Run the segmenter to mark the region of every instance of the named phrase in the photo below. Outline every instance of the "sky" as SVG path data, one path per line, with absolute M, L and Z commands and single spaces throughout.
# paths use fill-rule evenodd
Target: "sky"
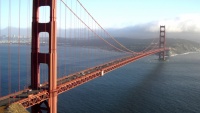
M 7 27 L 10 26 L 15 27 L 19 27 L 19 19 L 21 20 L 20 22 L 20 26 L 21 28 L 26 27 L 30 27 L 30 24 L 29 26 L 26 24 L 31 23 L 32 11 L 31 13 L 32 4 L 31 0 L 4 0 L 0 0 L 0 26 L 2 29 Z M 20 15 L 19 13 L 19 10 L 20 10 Z M 19 9 L 19 5 L 20 7 L 20 9 Z M 10 17 L 11 19 L 8 18 Z M 20 2 L 18 1 L 22 1 Z M 18 4 L 20 3 L 20 5 Z M 29 21 L 28 19 L 29 17 Z
M 149 28 L 150 32 L 155 30 L 154 26 L 156 26 L 156 30 L 158 25 L 159 24 L 163 24 L 167 26 L 170 26 L 170 30 L 173 31 L 178 32 L 183 30 L 184 31 L 190 30 L 183 27 L 191 27 L 189 28 L 195 27 L 199 28 L 199 33 L 200 31 L 200 10 L 199 3 L 200 5 L 200 0 L 79 0 L 96 19 L 103 26 L 107 28 L 121 28 L 131 26 L 150 24 Z M 175 27 L 174 29 L 172 28 Z
M 133 26 L 141 26 L 150 31 L 155 31 L 158 27 L 158 26 L 162 24 L 166 26 L 170 31 L 175 32 L 181 32 L 185 31 L 200 32 L 200 10 L 199 3 L 200 5 L 200 0 L 79 0 L 96 20 L 99 22 L 102 27 L 107 28 L 123 28 Z M 26 18 L 31 18 L 32 16 L 31 6 L 32 0 L 21 0 L 21 6 L 20 27 L 29 27 L 28 23 L 32 23 Z M 9 26 L 8 11 L 9 6 L 8 1 L 10 0 L 0 0 L 0 10 L 1 20 L 1 28 Z M 13 26 L 18 27 L 19 19 L 19 0 L 12 0 L 11 7 L 12 7 L 11 14 L 12 19 L 10 24 Z M 63 0 L 67 3 L 72 1 L 74 2 L 77 0 Z M 57 5 L 59 8 L 60 0 L 58 0 Z M 45 15 L 49 15 L 46 12 Z M 61 9 L 64 7 L 63 5 Z M 64 12 L 62 9 L 62 13 Z M 43 15 L 44 13 L 40 14 Z M 58 26 L 59 28 L 59 21 Z

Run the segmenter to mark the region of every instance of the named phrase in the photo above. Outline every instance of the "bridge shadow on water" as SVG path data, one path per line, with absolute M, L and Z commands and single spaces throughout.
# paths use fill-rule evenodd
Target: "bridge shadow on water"
M 144 77 L 139 83 L 132 87 L 128 89 L 128 92 L 121 92 L 124 93 L 122 97 L 120 98 L 118 103 L 116 105 L 111 111 L 114 113 L 123 113 L 121 112 L 128 113 L 158 113 L 163 112 L 158 109 L 160 109 L 159 107 L 164 105 L 160 105 L 164 103 L 162 99 L 162 93 L 160 96 L 159 92 L 160 90 L 156 88 L 159 87 L 160 83 L 160 79 L 162 75 L 162 69 L 164 68 L 165 64 L 165 63 L 161 61 L 157 63 L 157 64 L 154 68 L 153 66 L 153 70 L 149 70 L 147 76 Z
M 165 68 L 165 62 L 160 62 L 156 61 L 155 63 L 148 63 L 140 62 L 138 67 L 137 63 L 131 64 L 126 67 L 117 70 L 112 72 L 111 73 L 93 81 L 91 81 L 86 84 L 82 85 L 59 96 L 59 113 L 66 112 L 73 112 L 80 113 L 84 112 L 91 113 L 95 112 L 96 113 L 146 113 L 151 112 L 153 113 L 158 112 L 153 109 L 158 108 L 160 104 L 165 102 L 160 102 L 163 94 L 159 94 L 160 88 L 158 88 L 163 82 L 163 77 L 161 76 L 163 72 L 163 68 Z M 145 67 L 142 69 L 140 68 Z M 159 97 L 159 99 L 156 98 Z

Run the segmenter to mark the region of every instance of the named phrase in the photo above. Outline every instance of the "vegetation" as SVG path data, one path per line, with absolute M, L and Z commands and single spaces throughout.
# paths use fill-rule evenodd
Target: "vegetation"
M 30 113 L 20 104 L 15 103 L 13 104 L 12 104 L 9 106 L 8 107 L 5 111 L 4 113 Z

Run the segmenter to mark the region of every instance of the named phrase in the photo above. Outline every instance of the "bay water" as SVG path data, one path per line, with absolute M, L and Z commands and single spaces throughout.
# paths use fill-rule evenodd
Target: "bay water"
M 58 96 L 58 113 L 200 113 L 200 53 L 192 53 L 188 54 L 180 55 L 170 57 L 165 61 L 158 61 L 158 56 L 154 55 L 144 58 L 120 68 L 109 73 L 105 75 L 73 89 Z M 12 93 L 17 89 L 18 80 L 17 82 L 18 75 L 14 73 L 18 73 L 17 60 L 17 46 L 12 45 L 10 48 L 1 46 L 0 50 L 1 86 L 1 95 L 6 95 L 8 92 L 8 66 L 12 69 L 11 75 L 12 79 Z M 73 72 L 78 70 L 73 70 L 72 66 L 78 66 L 79 70 L 92 66 L 87 63 L 89 59 L 83 52 L 84 48 L 74 47 L 69 47 L 69 52 L 73 48 L 74 52 L 78 52 L 77 56 L 84 55 L 82 56 L 86 56 L 78 62 L 73 64 L 69 62 L 74 59 L 74 56 L 70 54 L 67 57 L 67 65 Z M 29 83 L 30 79 L 30 61 L 30 57 L 20 57 L 21 69 L 28 67 L 27 69 L 21 71 L 21 89 Z M 90 60 L 93 59 L 93 65 L 101 64 L 101 60 L 104 62 L 111 60 L 115 56 L 107 58 L 100 57 L 104 50 L 99 50 L 102 52 L 97 52 L 97 50 L 93 49 L 89 53 L 95 52 L 95 57 L 91 56 Z M 25 52 L 30 52 L 30 47 L 25 45 L 20 46 L 20 55 L 25 56 L 29 55 Z M 7 59 L 8 55 L 8 50 L 10 50 L 12 60 L 9 61 L 13 64 L 9 66 Z M 121 55 L 118 53 L 109 51 L 105 54 L 111 54 L 115 53 L 116 57 Z M 60 67 L 65 67 L 60 62 Z
M 200 53 L 193 53 L 189 54 L 179 55 L 172 57 L 168 58 L 168 60 L 163 62 L 156 60 L 157 56 L 153 55 L 139 60 L 109 73 L 103 76 L 71 90 L 67 92 L 60 95 L 58 101 L 58 112 L 61 113 L 200 113 Z

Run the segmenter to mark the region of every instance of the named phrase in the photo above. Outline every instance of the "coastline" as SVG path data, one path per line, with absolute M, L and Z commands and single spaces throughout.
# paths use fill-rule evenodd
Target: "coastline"
M 192 52 L 187 52 L 179 54 L 173 54 L 169 56 L 172 57 L 180 55 L 184 55 L 196 53 L 200 53 L 200 51 L 196 51 Z

